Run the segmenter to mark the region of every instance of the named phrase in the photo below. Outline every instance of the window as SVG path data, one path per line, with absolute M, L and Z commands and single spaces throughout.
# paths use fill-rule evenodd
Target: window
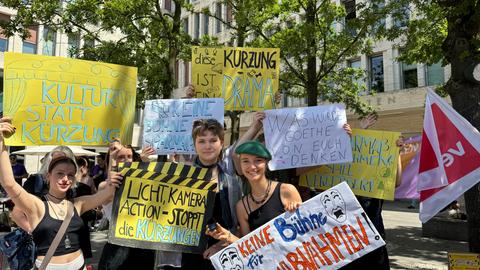
M 190 72 L 189 67 L 189 63 L 185 61 L 184 64 L 184 86 L 188 86 L 189 82 L 189 76 Z
M 385 17 L 381 17 L 376 23 L 375 21 L 374 28 L 375 30 L 379 30 L 380 29 L 385 28 L 386 24 L 386 19 Z M 385 2 L 383 1 L 377 2 L 379 3 L 374 4 L 374 7 L 380 14 L 384 12 L 385 6 Z
M 403 89 L 412 88 L 418 87 L 417 66 L 416 63 L 412 64 L 401 63 L 402 74 L 401 75 L 402 83 L 402 87 Z
M 361 69 L 361 60 L 359 59 L 357 60 L 355 60 L 349 61 L 348 66 L 352 68 L 359 69 Z M 352 78 L 352 82 L 357 84 L 359 85 L 364 84 L 364 80 L 361 78 Z
M 198 39 L 200 34 L 200 28 L 199 30 L 200 26 L 199 24 L 200 22 L 200 15 L 197 13 L 195 13 L 194 16 L 194 39 Z
M 35 54 L 37 53 L 37 37 L 38 27 L 36 26 L 31 26 L 33 27 L 28 27 L 28 32 L 29 30 L 30 35 L 27 39 L 23 40 L 22 52 L 24 53 Z
M 227 5 L 226 8 L 226 19 L 227 23 L 231 23 L 233 18 L 233 16 L 232 7 L 229 5 Z
M 377 92 L 384 92 L 384 80 L 383 59 L 383 55 L 377 55 L 379 56 L 374 56 L 370 57 L 369 62 L 369 78 L 370 76 L 369 90 L 371 90 Z
M 428 86 L 436 85 L 440 85 L 445 83 L 444 73 L 444 69 L 440 63 L 437 63 L 426 67 L 426 81 Z
M 344 5 L 346 13 L 345 20 L 345 30 L 351 35 L 356 35 L 356 29 L 352 26 L 350 25 L 350 21 L 356 18 L 356 5 L 355 0 L 343 0 L 342 3 Z
M 68 33 L 68 47 L 67 51 L 68 57 L 75 58 L 77 58 L 79 55 L 80 43 L 80 33 Z
M 204 15 L 204 17 L 203 15 L 204 19 L 203 23 L 204 21 L 203 30 L 203 35 L 208 35 L 209 33 L 209 19 L 210 19 L 208 15 Z
M 42 54 L 44 55 L 53 56 L 55 55 L 56 37 L 56 31 L 46 26 L 45 26 L 43 30 L 43 45 Z
M 404 3 L 397 12 L 394 13 L 394 25 L 397 27 L 403 27 L 407 26 L 408 20 L 409 22 L 410 15 L 408 3 Z
M 222 17 L 222 4 L 220 3 L 216 3 L 216 9 L 215 14 L 217 18 L 223 18 Z M 222 22 L 218 19 L 216 21 L 216 33 L 220 33 L 222 30 Z
M 8 51 L 8 38 L 3 34 L 3 30 L 2 32 L 0 28 L 0 52 L 4 52 Z M 5 14 L 1 14 L 0 12 L 0 21 L 7 21 L 7 23 L 10 19 L 10 16 Z
M 170 12 L 172 12 L 172 4 L 171 0 L 165 0 L 164 3 L 164 8 Z
M 186 18 L 184 18 L 182 22 L 183 26 L 183 31 L 188 34 L 189 32 L 189 21 L 187 16 Z

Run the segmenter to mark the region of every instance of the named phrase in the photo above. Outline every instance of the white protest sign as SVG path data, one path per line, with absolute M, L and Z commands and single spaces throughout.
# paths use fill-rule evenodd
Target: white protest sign
M 343 130 L 343 126 L 346 122 L 346 115 L 344 105 L 340 104 L 333 104 L 313 107 L 291 108 L 272 110 L 265 110 L 266 117 L 263 121 L 264 132 L 266 140 L 266 146 L 274 158 L 269 163 L 270 170 L 277 170 L 291 168 L 306 167 L 324 164 L 347 163 L 352 161 L 352 155 L 349 135 Z
M 343 182 L 307 201 L 294 213 L 287 212 L 279 216 L 225 248 L 211 257 L 211 261 L 217 270 L 234 269 L 238 270 L 275 269 L 283 270 L 292 269 L 337 269 L 386 244 L 363 210 L 347 184 Z
M 194 154 L 195 152 L 191 134 L 193 121 L 197 119 L 217 119 L 222 125 L 224 120 L 224 100 L 220 98 L 208 98 L 204 99 L 167 99 L 149 100 L 145 102 L 143 140 L 143 146 L 151 146 L 156 150 L 156 154 L 167 154 L 171 153 L 186 154 Z

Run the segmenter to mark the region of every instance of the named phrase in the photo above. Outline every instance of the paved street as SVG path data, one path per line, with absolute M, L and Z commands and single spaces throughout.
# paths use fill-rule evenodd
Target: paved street
M 468 252 L 468 245 L 466 242 L 452 241 L 421 237 L 422 232 L 421 225 L 418 216 L 418 209 L 411 210 L 407 208 L 409 202 L 386 202 L 384 206 L 383 217 L 387 232 L 387 243 L 390 257 L 391 269 L 448 269 L 447 256 L 447 251 Z
M 447 262 L 447 252 L 450 251 L 464 252 L 468 251 L 468 244 L 465 242 L 452 241 L 428 238 L 421 237 L 421 224 L 418 218 L 418 209 L 407 209 L 408 202 L 385 202 L 383 216 L 387 232 L 387 243 L 390 256 L 391 268 L 396 269 L 448 269 Z M 101 251 L 106 240 L 106 231 L 101 232 L 92 233 L 92 239 L 94 258 L 88 261 L 94 265 L 94 269 L 97 269 L 97 264 L 100 257 Z

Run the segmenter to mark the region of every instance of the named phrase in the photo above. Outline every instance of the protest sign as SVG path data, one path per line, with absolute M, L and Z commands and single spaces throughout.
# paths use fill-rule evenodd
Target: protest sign
M 222 123 L 224 118 L 224 106 L 223 99 L 217 98 L 205 99 L 181 99 L 177 100 L 171 99 L 167 99 L 149 100 L 145 102 L 143 138 L 143 145 L 152 147 L 156 150 L 156 154 L 167 154 L 171 153 L 186 154 L 195 154 L 192 136 L 192 124 L 195 119 L 215 119 Z
M 349 163 L 324 165 L 309 171 L 305 174 L 300 176 L 300 185 L 318 189 L 325 190 L 341 182 L 347 182 L 354 194 L 361 196 L 392 200 L 394 199 L 395 184 L 399 149 L 396 145 L 396 140 L 400 137 L 400 132 L 390 132 L 358 129 L 354 129 L 351 140 L 352 150 L 353 162 Z
M 342 183 L 303 203 L 294 213 L 288 212 L 275 218 L 212 256 L 211 261 L 217 270 L 234 269 L 238 270 L 249 269 L 276 269 L 280 270 L 295 269 L 337 269 L 386 244 L 385 243 L 358 202 L 346 183 Z
M 449 263 L 448 268 L 450 270 L 480 270 L 480 254 L 476 253 L 464 253 L 452 252 L 448 252 L 448 259 Z
M 210 170 L 186 165 L 179 163 L 141 163 L 135 162 L 131 163 L 120 164 L 120 169 L 124 179 L 123 183 L 116 192 L 112 208 L 112 221 L 109 234 L 109 242 L 119 245 L 149 249 L 197 253 L 203 252 L 206 244 L 206 238 L 204 233 L 206 225 L 212 214 L 215 195 L 213 191 L 217 186 L 217 181 L 210 181 L 211 175 Z
M 402 166 L 402 180 L 400 186 L 396 187 L 395 192 L 395 199 L 406 199 L 404 198 L 413 199 L 413 198 L 418 199 L 420 195 L 417 190 L 418 179 L 419 163 L 419 157 L 421 142 L 421 135 L 416 136 L 405 139 L 404 144 L 400 153 L 400 157 Z
M 322 164 L 343 163 L 352 161 L 350 139 L 347 133 L 343 130 L 343 126 L 346 122 L 345 106 L 339 104 L 299 108 L 290 108 L 265 111 L 266 117 L 263 121 L 264 132 L 266 140 L 266 145 L 273 157 L 269 164 L 270 170 L 278 170 L 283 169 L 313 166 Z
M 192 82 L 195 87 L 196 96 L 200 98 L 212 98 L 223 97 L 225 101 L 225 110 L 239 111 L 260 110 L 275 108 L 275 94 L 278 90 L 279 82 L 280 50 L 273 48 L 265 48 L 227 47 L 219 48 L 197 47 L 192 47 Z
M 128 144 L 132 141 L 132 137 L 135 108 L 137 68 L 104 63 L 57 57 L 14 53 L 5 53 L 4 98 L 4 115 L 12 117 L 17 130 L 15 135 L 5 141 L 9 145 L 106 145 L 115 137 Z

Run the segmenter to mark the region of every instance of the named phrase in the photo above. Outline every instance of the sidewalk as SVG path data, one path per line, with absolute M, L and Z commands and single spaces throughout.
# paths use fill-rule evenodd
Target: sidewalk
M 392 270 L 399 269 L 427 269 L 444 270 L 448 269 L 447 251 L 468 252 L 468 243 L 421 237 L 422 231 L 421 224 L 418 215 L 418 209 L 406 209 L 410 202 L 402 201 L 397 201 L 393 202 L 385 201 L 383 213 L 383 217 L 387 236 L 387 247 L 389 252 L 390 264 Z M 100 258 L 104 243 L 106 242 L 106 231 L 96 232 L 91 234 L 93 253 L 94 257 L 86 262 L 94 265 L 94 269 L 98 269 L 97 265 Z
M 385 201 L 382 215 L 386 229 L 387 239 L 387 246 L 389 254 L 391 269 L 448 269 L 448 263 L 447 252 L 457 251 L 458 252 L 468 252 L 468 243 L 464 242 L 421 237 L 422 233 L 422 227 L 418 215 L 418 209 L 406 209 L 410 202 L 402 201 L 391 202 Z

